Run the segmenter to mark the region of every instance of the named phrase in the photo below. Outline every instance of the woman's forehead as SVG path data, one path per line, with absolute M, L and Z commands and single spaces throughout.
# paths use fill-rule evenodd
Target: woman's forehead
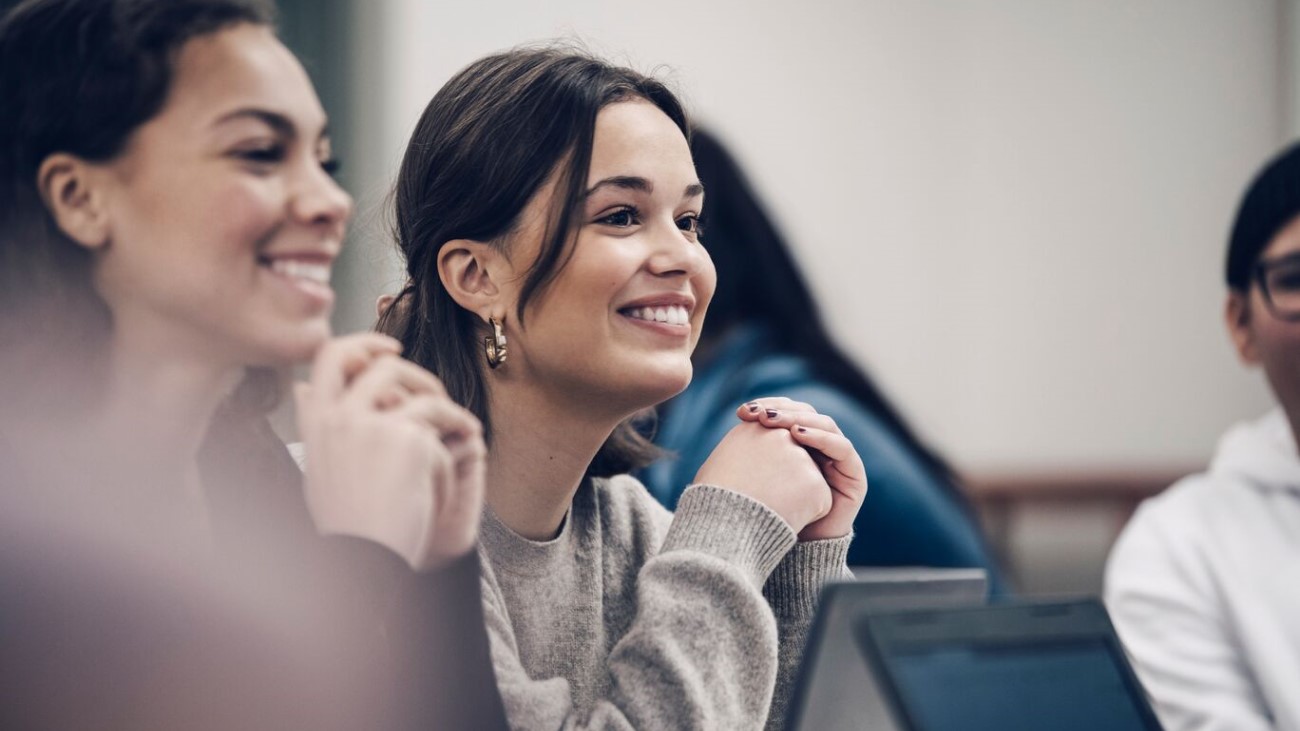
M 286 120 L 301 134 L 314 138 L 325 126 L 325 115 L 308 76 L 291 52 L 280 43 L 269 28 L 250 24 L 240 24 L 187 41 L 178 56 L 171 90 L 162 113 L 188 118 L 193 124 L 214 124 L 243 109 L 257 109 Z
M 642 98 L 607 105 L 597 116 L 588 180 L 589 187 L 602 179 L 614 177 L 643 178 L 656 185 L 667 185 L 675 189 L 694 182 L 694 168 L 685 136 L 673 121 L 659 108 Z

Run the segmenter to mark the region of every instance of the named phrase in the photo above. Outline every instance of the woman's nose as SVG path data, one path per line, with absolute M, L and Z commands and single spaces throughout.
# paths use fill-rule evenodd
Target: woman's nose
M 679 228 L 675 222 L 669 227 L 655 236 L 655 248 L 648 263 L 650 271 L 657 276 L 684 275 L 690 277 L 700 273 L 710 262 L 707 253 L 692 234 Z
M 294 215 L 302 222 L 308 224 L 323 224 L 344 225 L 352 213 L 353 199 L 326 171 L 316 164 L 312 164 L 313 169 L 305 172 L 294 193 L 291 205 Z

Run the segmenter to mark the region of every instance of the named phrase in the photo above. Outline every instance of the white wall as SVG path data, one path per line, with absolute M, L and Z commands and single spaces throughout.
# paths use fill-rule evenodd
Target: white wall
M 818 0 L 806 2 L 666 0 L 637 4 L 574 0 L 459 3 L 383 0 L 357 7 L 365 96 L 359 114 L 367 178 L 352 259 L 368 271 L 345 296 L 344 322 L 368 325 L 376 292 L 399 281 L 386 243 L 373 233 L 378 194 L 386 190 L 415 119 L 434 91 L 456 70 L 487 52 L 551 36 L 581 37 L 593 50 L 646 71 L 662 65 L 695 112 L 730 140 L 794 244 L 838 337 L 865 362 L 921 428 L 963 469 L 973 473 L 1192 466 L 1203 462 L 1226 423 L 1264 409 L 1269 400 L 1261 378 L 1237 366 L 1221 326 L 1221 265 L 1226 232 L 1238 197 L 1251 172 L 1281 143 L 1293 100 L 1280 94 L 1287 62 L 1279 41 L 1286 14 L 1266 0 Z

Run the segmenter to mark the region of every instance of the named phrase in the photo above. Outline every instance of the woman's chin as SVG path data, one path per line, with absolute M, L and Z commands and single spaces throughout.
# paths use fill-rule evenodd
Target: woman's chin
M 279 337 L 263 340 L 256 349 L 256 353 L 247 365 L 266 367 L 290 367 L 310 363 L 318 351 L 332 337 L 328 320 L 306 326 L 293 328 L 280 333 Z
M 666 369 L 647 378 L 639 384 L 638 392 L 642 397 L 638 399 L 639 403 L 638 408 L 653 406 L 668 400 L 679 394 L 689 386 L 693 373 L 689 360 L 683 366 Z

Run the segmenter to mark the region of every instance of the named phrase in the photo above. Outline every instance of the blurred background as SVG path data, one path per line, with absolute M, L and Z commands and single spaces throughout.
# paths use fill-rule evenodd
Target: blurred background
M 335 324 L 342 333 L 371 327 L 377 295 L 398 290 L 403 279 L 386 232 L 386 197 L 409 133 L 429 97 L 458 69 L 488 52 L 558 37 L 670 81 L 699 119 L 730 145 L 787 235 L 840 344 L 872 373 L 917 429 L 959 470 L 1011 581 L 1027 594 L 1098 592 L 1105 553 L 1137 501 L 1204 465 L 1228 424 L 1261 413 L 1271 402 L 1261 375 L 1238 365 L 1223 328 L 1222 261 L 1233 210 L 1253 170 L 1300 130 L 1300 0 L 806 0 L 660 0 L 656 2 L 359 0 L 278 0 L 284 39 L 303 58 L 331 115 L 343 183 L 359 201 L 350 241 L 334 279 L 341 298 Z
M 1263 376 L 1238 365 L 1223 328 L 1222 263 L 1231 216 L 1248 178 L 1300 126 L 1300 13 L 1294 0 L 815 0 L 799 4 L 746 0 L 433 2 L 429 0 L 280 0 L 283 33 L 314 74 L 330 114 L 344 164 L 342 181 L 360 203 L 350 245 L 335 278 L 342 297 L 335 321 L 341 332 L 370 327 L 377 294 L 398 289 L 402 278 L 386 234 L 385 199 L 408 135 L 429 97 L 457 70 L 487 52 L 558 37 L 671 81 L 697 116 L 731 146 L 788 236 L 838 339 L 880 382 L 913 423 L 960 471 L 1012 582 L 1028 594 L 1097 592 L 1106 551 L 1137 501 L 1205 464 L 1225 427 L 1269 407 Z

